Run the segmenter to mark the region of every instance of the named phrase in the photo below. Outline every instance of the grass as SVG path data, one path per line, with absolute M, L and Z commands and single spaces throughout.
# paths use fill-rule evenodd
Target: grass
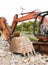
M 32 36 L 29 37 L 30 41 L 38 41 L 38 39 L 36 37 Z

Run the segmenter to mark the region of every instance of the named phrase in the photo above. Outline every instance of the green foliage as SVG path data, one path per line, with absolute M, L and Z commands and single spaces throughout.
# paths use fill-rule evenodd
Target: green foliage
M 27 22 L 24 22 L 23 25 L 23 31 L 27 31 L 31 32 L 33 29 L 33 22 L 31 21 Z M 15 30 L 16 31 L 22 31 L 22 22 L 19 26 L 18 24 Z
M 23 22 L 23 31 L 25 34 L 32 34 L 33 33 L 33 30 L 34 30 L 33 25 L 34 25 L 34 21 Z M 18 31 L 17 33 L 19 34 L 20 32 L 22 32 L 22 23 L 19 25 L 16 26 L 16 28 L 15 28 L 15 32 Z M 39 31 L 39 23 L 38 22 L 36 22 L 37 25 L 35 29 L 35 33 L 38 34 Z M 1 36 L 1 32 L 0 32 L 0 36 Z M 11 25 L 10 28 L 11 28 Z M 18 33 L 19 32 L 19 33 Z
M 33 33 L 34 27 L 33 29 L 34 23 L 34 21 L 30 21 L 28 22 L 23 22 L 23 27 L 22 27 L 22 23 L 19 25 L 17 25 L 15 31 L 17 31 L 22 32 L 22 28 L 23 28 L 23 33 L 25 31 L 27 34 L 30 33 L 28 34 Z M 39 32 L 39 22 L 37 20 L 36 24 L 35 33 L 38 34 Z
M 36 37 L 32 36 L 29 37 L 30 41 L 38 41 L 38 39 Z

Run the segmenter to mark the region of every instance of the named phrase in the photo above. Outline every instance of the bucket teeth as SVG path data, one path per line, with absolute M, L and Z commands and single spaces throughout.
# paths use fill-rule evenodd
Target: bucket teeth
M 28 53 L 25 53 L 25 56 L 28 56 Z
M 32 51 L 33 52 L 29 52 L 22 55 L 26 56 L 30 56 L 31 55 L 32 56 L 36 54 Z
M 32 55 L 32 52 L 29 52 L 30 55 Z
M 31 41 L 27 39 L 29 38 L 23 37 L 16 37 L 12 39 L 10 48 L 12 52 L 18 53 L 22 53 L 24 56 L 35 55 L 35 51 L 33 46 L 31 42 L 29 42 Z

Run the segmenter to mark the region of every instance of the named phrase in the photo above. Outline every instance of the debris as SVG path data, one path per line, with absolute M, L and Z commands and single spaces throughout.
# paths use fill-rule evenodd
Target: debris
M 0 65 L 48 65 L 48 62 L 45 60 L 48 60 L 48 56 L 44 56 L 46 55 L 42 56 L 41 54 L 31 55 L 27 56 L 29 57 L 25 56 L 24 57 L 18 54 L 17 56 L 17 54 L 13 54 L 9 49 L 10 46 L 9 46 L 7 41 L 4 42 L 4 40 L 0 40 Z M 2 36 L 2 38 L 3 38 L 3 37 Z

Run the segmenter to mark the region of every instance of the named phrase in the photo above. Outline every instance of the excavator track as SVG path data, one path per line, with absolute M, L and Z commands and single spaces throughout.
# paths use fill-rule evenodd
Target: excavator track
M 37 42 L 33 42 L 33 45 L 35 49 L 35 51 L 42 53 L 47 53 L 48 55 L 48 40 L 47 42 L 45 41 L 40 42 L 42 41 L 35 41 Z

